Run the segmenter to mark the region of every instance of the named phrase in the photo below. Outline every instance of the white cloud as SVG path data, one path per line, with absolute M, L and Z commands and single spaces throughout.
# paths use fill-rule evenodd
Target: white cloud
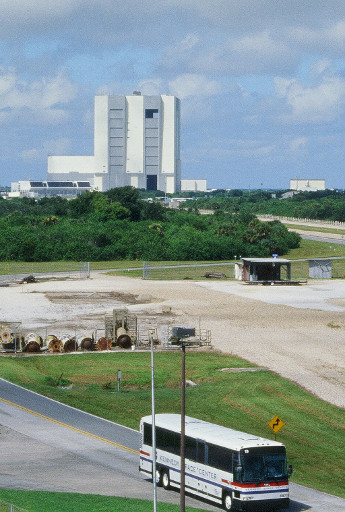
M 305 87 L 297 79 L 288 79 L 277 77 L 274 79 L 277 94 L 285 103 L 288 108 L 289 112 L 282 116 L 282 121 L 302 123 L 316 123 L 329 122 L 334 120 L 340 116 L 345 106 L 345 81 L 338 77 L 331 77 L 323 76 L 321 82 L 313 87 Z
M 163 55 L 161 59 L 161 63 L 168 68 L 173 68 L 177 66 L 185 65 L 194 60 L 194 56 L 196 52 L 200 50 L 201 43 L 200 38 L 197 34 L 193 33 L 188 33 L 181 40 L 175 41 L 172 45 L 168 45 L 163 51 Z
M 71 146 L 71 141 L 66 138 L 61 138 L 56 140 L 55 139 L 51 140 L 45 141 L 40 148 L 33 148 L 24 150 L 20 152 L 20 156 L 23 161 L 28 162 L 35 162 L 44 159 L 45 161 L 48 155 L 62 155 L 67 154 Z
M 244 158 L 263 158 L 271 155 L 275 151 L 275 146 L 266 142 L 260 140 L 240 139 L 232 139 L 225 143 L 225 148 L 227 145 L 227 149 L 225 149 L 225 155 L 232 157 L 234 156 Z
M 166 92 L 166 84 L 163 80 L 159 78 L 155 79 L 151 78 L 153 79 L 144 79 L 138 82 L 138 90 L 144 95 L 154 95 L 165 94 Z
M 24 41 L 30 48 L 35 48 L 35 44 L 43 45 L 37 56 L 44 54 L 44 45 L 41 38 L 46 38 L 46 52 L 58 59 L 71 60 L 71 66 L 76 63 L 81 52 L 95 62 L 95 67 L 104 65 L 101 54 L 106 50 L 117 51 L 123 46 L 131 47 L 126 57 L 128 62 L 131 53 L 140 48 L 154 53 L 157 67 L 177 73 L 229 73 L 233 75 L 262 73 L 291 74 L 297 67 L 301 51 L 327 48 L 332 56 L 335 50 L 343 52 L 345 37 L 345 21 L 340 17 L 345 15 L 345 4 L 339 1 L 319 2 L 304 2 L 292 0 L 287 3 L 275 0 L 215 0 L 211 3 L 207 0 L 166 0 L 162 2 L 144 2 L 137 0 L 44 0 L 26 0 L 23 8 L 23 0 L 2 0 L 0 10 L 1 17 L 0 38 L 21 46 Z M 114 73 L 120 68 L 115 64 Z M 140 54 L 135 61 L 140 62 Z
M 311 67 L 310 74 L 312 78 L 317 79 L 322 75 L 330 76 L 334 74 L 335 72 L 333 65 L 331 60 L 326 58 L 318 61 L 314 63 Z
M 301 49 L 308 49 L 314 51 L 326 51 L 330 56 L 339 55 L 343 56 L 345 40 L 345 21 L 343 20 L 333 22 L 329 22 L 326 26 L 314 28 L 306 25 L 304 26 L 290 27 L 287 33 L 287 38 L 294 44 L 298 44 Z
M 169 82 L 169 89 L 171 93 L 177 96 L 181 99 L 184 99 L 190 97 L 207 97 L 219 94 L 223 91 L 223 86 L 218 82 L 205 76 L 198 74 L 191 74 L 187 73 L 177 77 Z
M 276 150 L 276 146 L 273 144 L 268 144 L 267 141 L 251 139 L 211 139 L 199 146 L 194 146 L 187 151 L 188 158 L 192 158 L 192 154 L 199 154 L 203 158 L 225 161 L 230 161 L 236 158 L 250 159 L 252 158 L 260 160 L 269 158 Z
M 63 73 L 58 73 L 54 78 L 42 78 L 41 80 L 31 82 L 20 80 L 13 68 L 7 69 L 2 68 L 0 71 L 0 100 L 2 108 L 1 117 L 1 121 L 9 121 L 21 115 L 25 116 L 28 112 L 31 120 L 39 120 L 45 123 L 56 123 L 67 118 L 69 114 L 60 106 L 72 100 L 76 95 L 77 90 L 75 85 L 71 83 Z
M 308 138 L 306 137 L 299 137 L 292 139 L 290 142 L 290 150 L 294 153 L 304 149 L 308 141 Z
M 164 50 L 161 60 L 161 65 L 168 69 L 182 68 L 195 73 L 229 74 L 237 76 L 242 74 L 275 73 L 295 70 L 297 62 L 297 55 L 296 50 L 291 48 L 284 40 L 266 29 L 266 30 L 228 36 L 229 35 L 220 33 L 215 36 L 208 31 L 198 35 L 189 33 L 185 38 Z
M 2 21 L 0 32 L 0 36 L 5 36 L 17 39 L 26 36 L 36 30 L 38 25 L 40 25 L 40 31 L 45 31 L 48 27 L 52 27 L 59 20 L 63 20 L 67 21 L 69 16 L 83 5 L 83 0 L 25 0 L 24 4 L 22 0 L 2 0 L 0 11 Z M 21 27 L 26 27 L 29 33 L 23 34 L 16 32 Z

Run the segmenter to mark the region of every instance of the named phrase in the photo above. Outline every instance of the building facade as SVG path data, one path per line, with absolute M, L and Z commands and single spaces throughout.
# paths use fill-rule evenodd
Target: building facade
M 81 194 L 86 191 L 91 191 L 92 189 L 90 182 L 86 181 L 49 181 L 27 180 L 19 180 L 21 181 L 11 183 L 11 190 L 8 194 L 8 198 L 15 197 L 31 197 L 33 198 L 50 197 L 58 195 L 68 198 L 73 198 Z
M 132 96 L 103 95 L 95 97 L 94 126 L 94 156 L 48 156 L 47 181 L 89 181 L 95 190 L 105 191 L 111 188 L 127 186 L 149 190 L 161 190 L 168 193 L 180 192 L 181 169 L 180 158 L 180 100 L 172 95 L 145 96 L 135 91 Z
M 183 191 L 190 192 L 190 191 L 197 192 L 206 192 L 207 190 L 207 180 L 201 179 L 193 180 L 195 179 L 182 179 L 181 182 L 181 192 L 185 192 Z
M 290 179 L 290 190 L 301 191 L 312 191 L 325 190 L 326 188 L 325 180 L 323 179 L 301 179 L 295 178 L 297 179 Z

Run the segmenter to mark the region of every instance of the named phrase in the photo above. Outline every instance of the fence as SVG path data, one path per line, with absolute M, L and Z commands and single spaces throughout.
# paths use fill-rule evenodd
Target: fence
M 190 279 L 199 280 L 203 280 L 209 278 L 230 279 L 235 280 L 235 262 L 191 264 L 178 263 L 173 265 L 165 265 L 161 263 L 151 262 L 143 262 L 143 279 L 154 280 L 186 280 Z M 291 260 L 291 280 L 306 280 L 310 278 L 309 273 L 309 259 L 302 259 L 300 260 Z M 345 257 L 335 257 L 326 259 L 332 261 L 332 278 L 345 279 Z M 281 277 L 286 280 L 286 275 Z
M 326 225 L 333 228 L 345 228 L 345 222 L 333 220 L 313 219 L 293 217 L 281 216 L 277 216 L 269 214 L 258 214 L 258 218 L 262 220 L 278 220 L 284 222 L 293 224 L 296 223 L 307 224 L 311 226 Z
M 204 263 L 183 263 L 165 264 L 162 262 L 143 262 L 142 267 L 108 269 L 123 275 L 136 275 L 140 276 L 145 280 L 203 280 L 209 278 L 228 279 L 235 279 L 235 261 L 228 262 L 214 263 L 210 262 Z M 62 278 L 67 277 L 84 279 L 90 276 L 90 263 L 86 262 L 76 263 L 70 262 L 40 263 L 0 262 L 0 285 L 20 280 L 30 275 L 49 278 Z M 291 280 L 305 280 L 309 278 L 309 259 L 302 259 L 300 260 L 291 260 Z M 335 257 L 333 258 L 325 258 L 332 261 L 332 278 L 345 279 L 345 257 Z
M 24 509 L 11 504 L 4 501 L 0 500 L 0 512 L 30 512 L 26 509 Z
M 156 262 L 143 262 L 143 279 L 172 280 L 204 279 L 208 277 L 229 278 L 234 278 L 234 262 L 210 263 L 190 264 L 180 263 L 164 265 L 164 264 Z
M 0 283 L 6 283 L 16 281 L 22 279 L 31 275 L 35 276 L 39 274 L 42 277 L 55 277 L 59 276 L 66 277 L 85 278 L 90 276 L 90 264 L 87 262 L 9 262 L 0 262 Z

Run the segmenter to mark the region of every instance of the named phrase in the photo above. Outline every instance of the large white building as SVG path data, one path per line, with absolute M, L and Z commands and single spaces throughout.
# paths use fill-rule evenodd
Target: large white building
M 180 100 L 172 95 L 146 96 L 134 91 L 133 95 L 124 96 L 114 95 L 101 95 L 95 97 L 94 127 L 94 154 L 90 156 L 48 156 L 48 166 L 47 181 L 89 181 L 93 189 L 105 191 L 111 188 L 129 186 L 150 190 L 161 190 L 168 193 L 180 192 L 181 169 L 180 160 Z
M 290 179 L 290 190 L 299 191 L 314 191 L 325 190 L 326 188 L 325 180 L 323 179 L 301 179 L 298 178 L 294 179 Z
M 203 192 L 207 191 L 207 180 L 201 179 L 196 180 L 192 179 L 182 179 L 181 182 L 181 192 L 188 191 L 199 192 Z

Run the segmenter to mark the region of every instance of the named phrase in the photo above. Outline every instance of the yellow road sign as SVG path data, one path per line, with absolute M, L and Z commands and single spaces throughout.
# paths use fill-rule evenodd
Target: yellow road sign
M 276 415 L 268 424 L 275 434 L 286 424 Z

